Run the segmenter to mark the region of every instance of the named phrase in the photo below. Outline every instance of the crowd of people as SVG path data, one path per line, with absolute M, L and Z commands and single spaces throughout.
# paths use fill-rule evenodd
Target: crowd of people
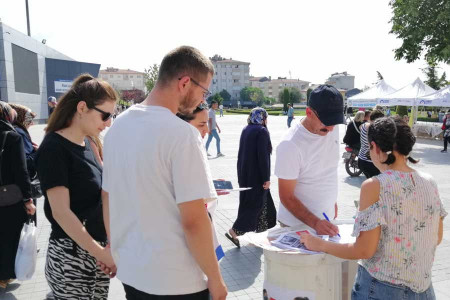
M 57 103 L 49 98 L 50 115 L 41 146 L 34 144 L 28 131 L 36 115 L 27 107 L 0 102 L 0 138 L 2 150 L 0 156 L 0 186 L 17 185 L 22 195 L 19 202 L 4 207 L 0 202 L 0 287 L 6 287 L 15 276 L 14 263 L 22 225 L 36 210 L 30 182 L 38 176 L 44 199 L 44 212 L 51 225 L 45 269 L 45 276 L 55 299 L 107 299 L 110 278 L 116 276 L 123 284 L 127 299 L 225 299 L 228 291 L 220 271 L 216 249 L 212 214 L 218 197 L 228 192 L 215 189 L 208 163 L 208 148 L 212 139 L 216 139 L 218 157 L 222 156 L 216 118 L 217 103 L 206 104 L 214 69 L 209 59 L 193 47 L 183 46 L 168 53 L 162 60 L 156 85 L 144 101 L 129 108 L 113 121 L 118 95 L 109 84 L 88 74 L 80 75 Z M 359 209 L 353 233 L 357 238 L 354 244 L 332 244 L 308 235 L 302 235 L 302 242 L 310 249 L 349 259 L 360 259 L 351 299 L 365 299 L 376 290 L 376 297 L 397 299 L 397 295 L 420 299 L 434 299 L 430 273 L 436 247 L 442 239 L 444 218 L 447 214 L 441 202 L 436 184 L 431 176 L 413 169 L 407 162 L 416 163 L 410 154 L 416 140 L 406 122 L 399 118 L 385 116 L 381 110 L 370 112 L 358 112 L 347 128 L 346 143 L 360 149 L 360 166 L 367 178 L 361 188 Z M 337 125 L 345 123 L 343 99 L 338 90 L 331 85 L 322 85 L 311 92 L 305 117 L 293 124 L 293 111 L 288 117 L 288 128 L 279 145 L 273 147 L 268 127 L 268 113 L 260 106 L 252 110 L 240 137 L 237 164 L 238 186 L 251 188 L 240 193 L 237 219 L 224 235 L 239 248 L 239 237 L 247 232 L 261 232 L 278 225 L 285 227 L 305 224 L 321 235 L 338 236 L 339 229 L 330 219 L 337 218 L 339 143 Z M 274 149 L 276 153 L 274 173 L 278 178 L 280 204 L 277 212 L 270 190 L 271 158 Z M 110 127 L 102 142 L 98 137 L 106 127 Z M 446 133 L 450 128 L 450 117 L 444 121 Z

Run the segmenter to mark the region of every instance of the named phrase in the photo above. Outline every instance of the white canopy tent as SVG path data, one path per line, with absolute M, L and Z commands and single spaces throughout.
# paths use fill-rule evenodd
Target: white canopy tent
M 383 106 L 394 106 L 398 105 L 411 106 L 417 106 L 417 100 L 422 97 L 437 92 L 435 90 L 421 81 L 418 77 L 414 82 L 390 94 L 379 97 L 376 103 Z
M 445 87 L 440 90 L 426 96 L 420 97 L 418 100 L 418 105 L 421 106 L 445 107 L 450 107 L 450 85 L 446 87 Z
M 418 109 L 418 99 L 422 97 L 437 92 L 435 90 L 421 81 L 418 77 L 414 82 L 386 96 L 382 97 L 377 100 L 378 104 L 385 106 L 401 105 L 406 106 L 412 106 L 412 118 L 410 122 L 410 125 L 417 123 Z
M 387 84 L 384 80 L 380 80 L 377 84 L 367 90 L 363 92 L 348 98 L 347 101 L 347 107 L 374 107 L 377 103 L 377 99 L 384 96 L 392 93 L 396 91 L 394 88 Z

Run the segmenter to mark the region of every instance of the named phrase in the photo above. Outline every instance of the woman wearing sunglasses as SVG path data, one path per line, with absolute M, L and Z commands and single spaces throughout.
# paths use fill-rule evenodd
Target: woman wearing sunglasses
M 88 140 L 87 136 L 98 136 L 101 131 L 110 126 L 116 101 L 118 97 L 115 91 L 108 83 L 94 78 L 87 73 L 76 78 L 71 88 L 62 96 L 50 118 L 46 130 L 46 135 L 37 153 L 37 171 L 45 197 L 44 212 L 52 227 L 49 243 L 46 266 L 46 277 L 56 299 L 107 299 L 109 286 L 109 276 L 103 273 L 95 263 L 101 262 L 108 267 L 107 273 L 112 274 L 115 269 L 114 263 L 107 242 L 107 237 L 103 220 L 101 198 L 102 166 L 96 157 Z

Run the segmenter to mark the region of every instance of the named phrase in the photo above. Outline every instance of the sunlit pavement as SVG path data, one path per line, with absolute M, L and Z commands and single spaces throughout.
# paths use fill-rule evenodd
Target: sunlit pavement
M 216 228 L 226 255 L 220 262 L 222 273 L 228 287 L 229 292 L 228 299 L 261 299 L 264 276 L 264 258 L 261 250 L 253 246 L 244 244 L 238 249 L 224 237 L 224 233 L 231 227 L 237 214 L 239 194 L 235 192 L 219 198 L 218 209 L 215 216 Z M 213 177 L 231 180 L 234 186 L 238 187 L 236 169 L 237 155 L 241 130 L 246 124 L 247 116 L 241 115 L 227 115 L 222 117 L 217 116 L 217 122 L 222 130 L 221 136 L 221 150 L 226 156 L 218 158 L 214 157 L 216 153 L 215 140 L 211 143 L 209 151 L 213 156 L 209 161 Z M 50 226 L 43 214 L 43 200 L 38 202 L 38 246 L 40 250 L 38 257 L 36 272 L 32 280 L 24 282 L 15 282 L 9 285 L 6 291 L 0 291 L 0 300 L 13 299 L 27 300 L 32 299 L 44 299 L 49 289 L 44 274 L 45 258 L 50 230 Z M 442 141 L 419 139 L 414 149 L 413 156 L 421 160 L 416 169 L 432 174 L 437 182 L 442 200 L 448 212 L 450 212 L 450 153 L 440 153 L 442 146 Z M 444 239 L 437 249 L 433 270 L 433 283 L 438 300 L 450 299 L 450 216 L 444 220 Z M 344 165 L 339 163 L 339 193 L 338 197 L 339 213 L 339 218 L 349 219 L 355 214 L 354 201 L 359 199 L 359 188 L 364 179 L 363 175 L 357 178 L 350 178 L 345 171 Z M 277 117 L 269 116 L 269 127 L 274 151 L 286 129 L 286 117 Z M 125 299 L 123 288 L 119 280 L 113 278 L 110 288 L 109 299 Z M 34 141 L 40 143 L 44 134 L 43 129 L 45 125 L 35 125 L 30 131 Z M 277 207 L 279 202 L 277 178 L 272 175 L 271 182 L 271 192 Z M 341 125 L 337 128 L 340 132 L 341 140 L 345 132 L 345 126 Z M 272 174 L 274 169 L 275 155 L 275 150 L 272 156 Z M 340 145 L 340 152 L 344 152 L 344 145 Z M 298 122 L 300 118 L 296 118 L 293 123 Z

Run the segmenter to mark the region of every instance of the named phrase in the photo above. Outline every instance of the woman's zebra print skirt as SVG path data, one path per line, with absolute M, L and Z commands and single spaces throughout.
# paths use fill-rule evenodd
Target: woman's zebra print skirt
M 100 270 L 96 263 L 96 259 L 83 249 L 78 246 L 71 238 L 63 238 L 61 239 L 50 239 L 48 249 L 45 272 L 48 283 L 56 299 L 106 300 L 108 296 L 109 284 L 109 277 Z M 103 247 L 106 243 L 101 243 Z

